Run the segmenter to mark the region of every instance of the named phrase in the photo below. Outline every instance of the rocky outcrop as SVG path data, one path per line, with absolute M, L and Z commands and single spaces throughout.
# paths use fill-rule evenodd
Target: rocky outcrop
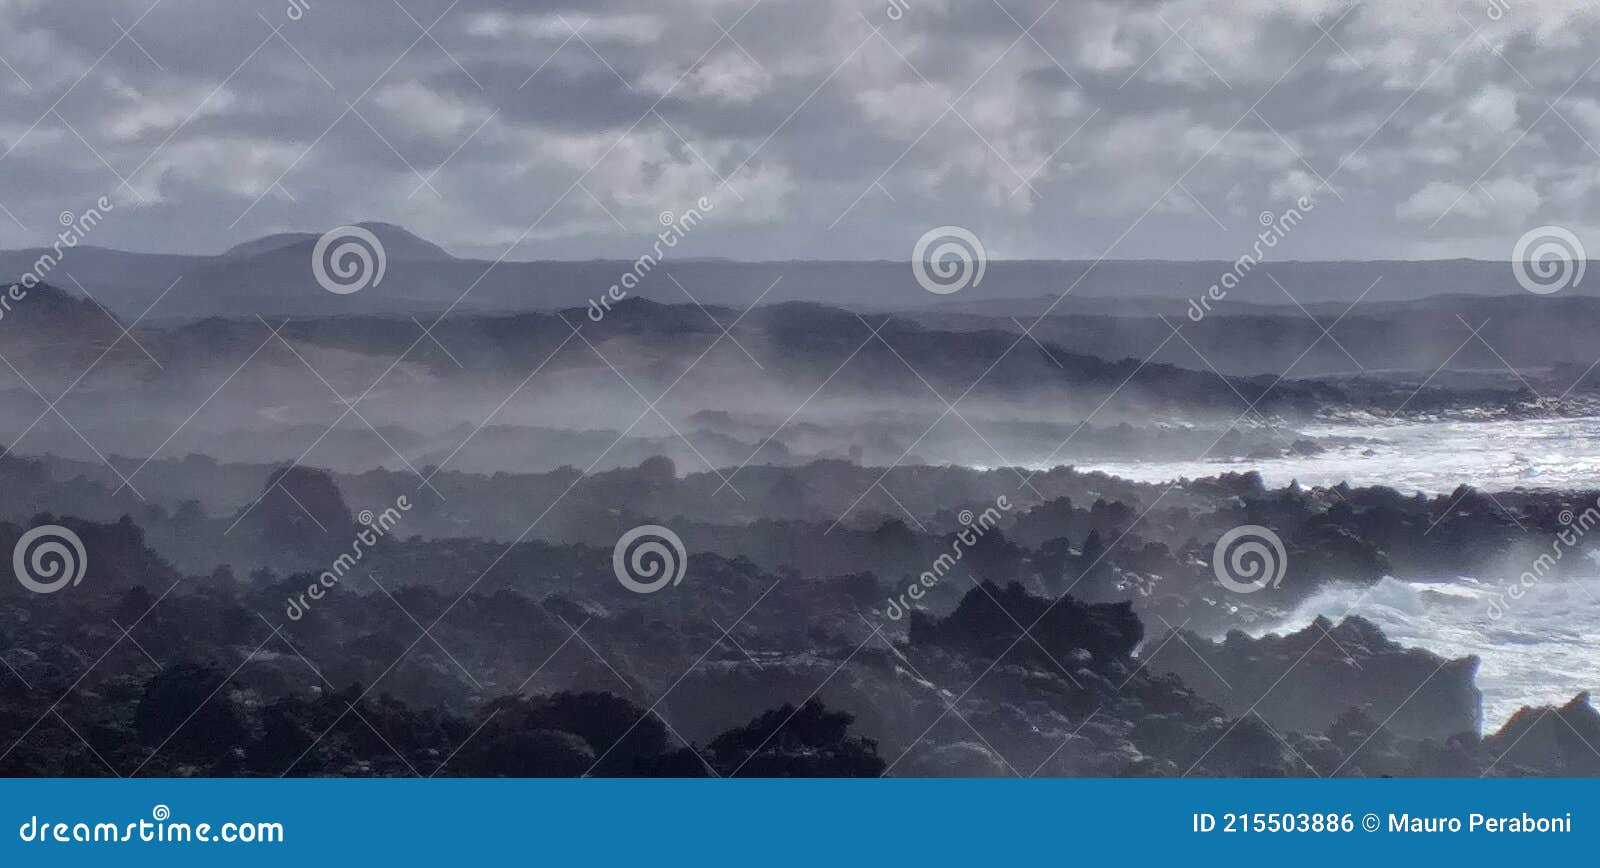
M 1027 593 L 1018 583 L 1012 583 L 1002 589 L 987 581 L 967 594 L 948 617 L 936 620 L 914 610 L 911 614 L 909 636 L 912 645 L 936 645 L 967 650 L 983 656 L 998 656 L 1014 646 L 1020 653 L 1038 652 L 1063 661 L 1085 652 L 1098 663 L 1127 658 L 1143 637 L 1145 628 L 1128 603 L 1085 604 L 1069 596 L 1053 601 Z M 1026 628 L 1030 640 L 1020 641 Z
M 1444 741 L 1461 733 L 1477 733 L 1481 724 L 1481 694 L 1474 682 L 1479 660 L 1474 656 L 1450 660 L 1421 649 L 1403 647 L 1385 637 L 1376 625 L 1359 617 L 1348 617 L 1337 625 L 1320 616 L 1300 632 L 1254 638 L 1236 630 L 1217 643 L 1187 632 L 1163 635 L 1146 646 L 1151 670 L 1171 673 L 1234 716 L 1257 712 L 1275 729 L 1305 733 L 1327 733 L 1351 708 L 1360 710 L 1396 737 Z
M 1498 732 L 1483 741 L 1483 752 L 1487 758 L 1486 774 L 1505 776 L 1600 776 L 1600 715 L 1592 705 L 1589 692 L 1581 692 L 1563 706 L 1524 707 L 1511 717 Z

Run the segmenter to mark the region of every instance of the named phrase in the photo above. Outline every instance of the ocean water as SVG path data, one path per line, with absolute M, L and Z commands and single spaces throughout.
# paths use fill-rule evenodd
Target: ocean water
M 1354 486 L 1384 484 L 1408 494 L 1418 490 L 1429 494 L 1448 493 L 1464 482 L 1486 490 L 1506 490 L 1519 487 L 1557 489 L 1600 487 L 1600 451 L 1593 447 L 1600 439 L 1600 416 L 1560 419 L 1384 422 L 1373 418 L 1300 428 L 1311 437 L 1354 440 L 1315 456 L 1224 461 L 1092 462 L 1079 465 L 1083 469 L 1099 470 L 1135 481 L 1161 483 L 1184 477 L 1195 478 L 1233 471 L 1259 470 L 1268 486 L 1282 486 L 1294 479 L 1307 486 L 1324 486 L 1347 482 Z
M 1408 582 L 1386 577 L 1370 588 L 1338 584 L 1327 585 L 1278 623 L 1248 631 L 1255 635 L 1298 631 L 1320 614 L 1336 621 L 1347 615 L 1359 615 L 1379 625 L 1387 636 L 1405 646 L 1422 647 L 1451 658 L 1474 654 L 1482 660 L 1476 683 L 1483 694 L 1484 728 L 1489 734 L 1497 730 L 1520 706 L 1564 703 L 1581 690 L 1600 691 L 1600 578 L 1550 579 L 1533 586 L 1519 600 L 1508 599 L 1503 585 L 1464 578 L 1438 582 Z
M 1522 705 L 1563 704 L 1581 690 L 1600 690 L 1600 571 L 1593 578 L 1544 580 L 1515 601 L 1505 595 L 1516 576 L 1456 577 L 1438 581 L 1404 581 L 1389 577 L 1370 587 L 1329 584 L 1280 621 L 1248 629 L 1253 635 L 1299 631 L 1319 614 L 1336 621 L 1351 613 L 1373 620 L 1392 640 L 1450 657 L 1476 654 L 1482 661 L 1476 682 L 1483 693 L 1484 729 L 1493 733 Z M 1295 480 L 1306 486 L 1386 484 L 1403 492 L 1448 493 L 1464 482 L 1485 490 L 1600 488 L 1600 417 L 1558 419 L 1388 422 L 1370 418 L 1303 428 L 1307 435 L 1344 441 L 1320 455 L 1263 460 L 1229 461 L 1093 463 L 1081 466 L 1140 481 L 1157 483 L 1233 471 L 1259 470 L 1267 486 L 1278 487 Z

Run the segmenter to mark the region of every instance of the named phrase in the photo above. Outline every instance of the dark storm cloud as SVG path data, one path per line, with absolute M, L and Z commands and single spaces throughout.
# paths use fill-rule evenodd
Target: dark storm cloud
M 0 247 L 44 242 L 62 210 L 78 211 L 109 193 L 121 209 L 90 243 L 170 251 L 212 251 L 266 232 L 372 219 L 402 223 L 466 256 L 635 257 L 661 211 L 680 211 L 705 194 L 718 201 L 715 217 L 683 245 L 684 254 L 764 258 L 902 258 L 926 228 L 952 223 L 974 229 L 996 257 L 1236 257 L 1259 215 L 1311 195 L 1321 207 L 1282 250 L 1294 258 L 1471 256 L 1505 259 L 1519 234 L 1546 222 L 1589 236 L 1599 183 L 1600 89 L 1595 82 L 1596 15 L 1576 0 L 1504 8 L 1415 2 L 1355 5 L 1346 0 L 1178 2 L 856 0 L 534 3 L 422 0 L 207 2 L 171 0 L 0 2 L 0 205 Z

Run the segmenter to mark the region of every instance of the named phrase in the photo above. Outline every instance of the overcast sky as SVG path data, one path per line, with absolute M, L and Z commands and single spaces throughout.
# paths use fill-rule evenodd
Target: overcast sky
M 1279 213 L 1304 194 L 1317 206 L 1277 255 L 1298 258 L 1508 258 L 1518 236 L 1542 223 L 1564 226 L 1599 245 L 1600 15 L 1578 0 L 1147 2 L 1143 0 L 692 0 L 580 3 L 387 0 L 0 0 L 0 248 L 47 242 L 62 211 L 80 213 L 105 194 L 116 206 L 89 243 L 142 250 L 209 253 L 262 234 L 377 219 L 401 224 L 461 255 L 522 259 L 638 256 L 666 211 L 678 213 L 706 195 L 715 211 L 676 254 L 757 258 L 905 258 L 926 229 L 951 223 L 974 231 L 994 258 L 1233 258 L 1247 250 L 1262 212 Z

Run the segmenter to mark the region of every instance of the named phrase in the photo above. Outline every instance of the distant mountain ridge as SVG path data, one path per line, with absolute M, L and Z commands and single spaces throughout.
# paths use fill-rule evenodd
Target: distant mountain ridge
M 378 222 L 364 222 L 352 225 L 372 233 L 381 243 L 388 258 L 403 260 L 452 260 L 456 258 L 442 247 L 394 224 Z M 303 249 L 308 257 L 322 234 L 312 232 L 284 232 L 261 237 L 234 245 L 217 258 L 239 261 L 278 251 Z
M 457 258 L 442 247 L 392 223 L 354 223 L 378 237 L 389 265 L 382 284 L 343 296 L 324 291 L 312 276 L 311 259 L 320 232 L 283 232 L 245 241 L 217 255 L 146 254 L 85 246 L 70 249 L 56 268 L 90 290 L 109 309 L 131 320 L 161 299 L 149 314 L 151 320 L 268 316 L 406 315 L 451 308 L 493 313 L 585 307 L 635 269 L 644 274 L 627 295 L 667 303 L 690 301 L 742 307 L 757 302 L 808 301 L 863 310 L 910 310 L 1036 316 L 1065 297 L 1066 306 L 1150 307 L 1181 316 L 1235 265 L 1230 261 L 989 261 L 981 283 L 941 297 L 921 289 L 906 261 L 743 261 L 665 256 L 641 269 L 636 260 L 491 261 Z M 1224 317 L 1249 305 L 1329 304 L 1412 300 L 1442 294 L 1481 296 L 1521 294 L 1510 263 L 1469 260 L 1434 261 L 1262 262 L 1211 307 Z M 23 274 L 32 269 L 42 249 L 0 251 L 0 273 Z M 1597 284 L 1563 289 L 1562 296 L 1600 296 Z M 650 253 L 649 239 L 640 239 L 640 255 Z

